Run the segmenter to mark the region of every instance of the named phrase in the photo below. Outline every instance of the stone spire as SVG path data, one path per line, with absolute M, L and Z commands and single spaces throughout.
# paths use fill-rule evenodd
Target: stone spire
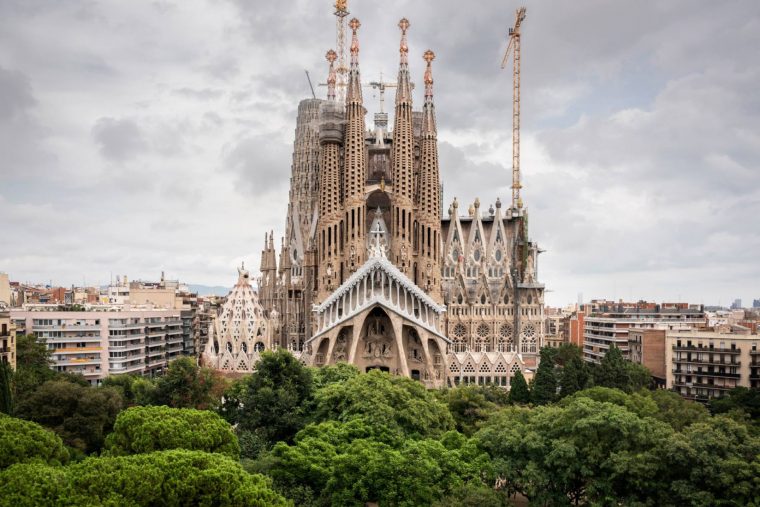
M 441 231 L 440 202 L 440 182 L 437 143 L 437 134 L 433 98 L 433 88 L 432 65 L 435 55 L 430 49 L 422 55 L 427 64 L 424 76 L 425 90 L 425 101 L 423 107 L 423 117 L 421 150 L 419 219 L 421 236 L 419 252 L 420 256 L 420 261 L 418 265 L 418 280 L 422 280 L 423 288 L 438 302 L 442 302 L 440 283 L 440 275 L 441 271 L 438 251 L 439 247 Z
M 337 57 L 337 53 L 331 49 L 326 53 L 326 58 L 329 63 L 329 69 L 327 83 L 328 88 L 327 91 L 327 99 L 331 101 L 335 100 L 336 95 L 335 91 L 337 75 L 334 67 L 334 63 Z
M 400 55 L 400 62 L 396 93 L 394 126 L 393 133 L 392 168 L 393 186 L 391 228 L 393 232 L 393 239 L 391 243 L 391 259 L 401 271 L 411 275 L 412 255 L 413 214 L 415 193 L 414 182 L 414 144 L 411 89 L 409 77 L 407 35 L 409 22 L 405 17 L 397 24 L 401 30 Z
M 319 141 L 320 145 L 319 158 L 319 213 L 317 233 L 315 240 L 317 257 L 315 261 L 318 267 L 316 281 L 316 300 L 321 301 L 338 286 L 341 261 L 340 254 L 343 246 L 340 242 L 341 219 L 342 215 L 341 190 L 341 149 L 344 139 L 344 125 L 343 106 L 335 100 L 336 73 L 333 64 L 337 56 L 335 51 L 331 50 L 325 55 L 330 64 L 330 71 L 328 79 L 328 101 L 322 104 L 320 111 Z
M 411 104 L 411 85 L 409 76 L 408 61 L 407 31 L 410 25 L 409 21 L 405 18 L 401 18 L 398 25 L 402 32 L 399 50 L 400 56 L 400 62 L 399 75 L 397 84 L 396 103 L 408 101 Z
M 359 45 L 357 32 L 361 24 L 357 18 L 353 18 L 349 23 L 352 33 L 352 40 L 350 48 L 351 57 L 350 62 L 348 85 L 348 92 L 346 96 L 346 100 L 347 104 L 353 102 L 362 103 L 362 93 L 359 68 Z
M 359 44 L 357 34 L 360 23 L 355 17 L 348 24 L 352 30 L 351 59 L 349 74 L 348 91 L 346 99 L 346 126 L 345 130 L 343 184 L 345 220 L 345 235 L 342 240 L 345 246 L 343 262 L 346 269 L 343 271 L 345 278 L 356 270 L 363 262 L 366 253 L 365 249 L 366 223 L 364 195 L 366 177 L 365 117 L 366 111 L 363 107 L 359 69 Z

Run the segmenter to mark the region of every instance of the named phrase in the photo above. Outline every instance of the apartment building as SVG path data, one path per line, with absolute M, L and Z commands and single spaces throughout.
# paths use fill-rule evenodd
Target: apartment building
M 159 374 L 166 368 L 167 362 L 181 355 L 183 348 L 182 325 L 179 309 L 132 308 L 128 306 L 88 305 L 85 311 L 61 311 L 57 305 L 27 305 L 22 309 L 11 309 L 11 318 L 16 324 L 19 331 L 44 339 L 52 353 L 53 367 L 56 371 L 81 374 L 95 386 L 108 375 L 130 373 L 149 375 Z
M 664 329 L 644 329 L 630 328 L 628 336 L 628 348 L 629 360 L 641 364 L 649 369 L 656 384 L 661 387 L 664 387 L 666 382 L 666 370 L 665 339 L 667 331 Z
M 733 331 L 729 332 L 712 329 L 694 330 L 668 331 L 666 335 L 666 387 L 675 390 L 687 398 L 703 401 L 722 396 L 735 387 L 760 387 L 760 353 L 757 348 L 760 337 L 756 334 L 750 334 L 748 329 L 734 326 Z
M 11 319 L 9 310 L 0 308 L 0 361 L 11 365 L 11 366 L 15 371 L 16 365 L 16 329 L 15 324 Z
M 669 307 L 647 304 L 643 307 L 625 307 L 621 305 L 608 311 L 599 311 L 585 317 L 584 322 L 583 354 L 586 361 L 598 363 L 613 344 L 620 348 L 625 357 L 629 358 L 629 329 L 661 329 L 668 330 L 693 329 L 706 326 L 705 312 L 698 308 L 692 308 L 684 304 L 673 305 Z

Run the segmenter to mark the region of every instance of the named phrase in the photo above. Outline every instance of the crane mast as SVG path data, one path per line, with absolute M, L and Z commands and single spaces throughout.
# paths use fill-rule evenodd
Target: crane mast
M 508 45 L 501 65 L 502 69 L 506 67 L 510 54 L 513 54 L 513 106 L 512 167 L 512 208 L 516 210 L 522 207 L 522 201 L 520 197 L 520 191 L 521 187 L 520 178 L 520 65 L 521 61 L 520 46 L 520 31 L 521 25 L 526 16 L 526 7 L 520 7 L 516 12 L 515 22 L 514 26 L 509 28 L 508 41 Z
M 336 86 L 338 93 L 338 103 L 344 104 L 345 100 L 345 90 L 347 85 L 347 81 L 346 77 L 348 72 L 348 68 L 346 62 L 345 33 L 346 33 L 346 18 L 349 13 L 347 6 L 347 0 L 336 0 L 335 5 L 335 10 L 334 14 L 336 18 L 336 43 L 338 59 L 338 64 L 336 70 L 337 79 Z

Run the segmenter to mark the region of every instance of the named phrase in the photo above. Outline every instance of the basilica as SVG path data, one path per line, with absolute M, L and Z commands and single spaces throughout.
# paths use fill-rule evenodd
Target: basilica
M 431 387 L 471 384 L 509 386 L 511 377 L 519 370 L 529 377 L 535 369 L 544 335 L 544 287 L 537 279 L 538 246 L 528 236 L 528 215 L 520 199 L 483 205 L 477 197 L 468 205 L 455 200 L 443 207 L 434 100 L 433 51 L 420 52 L 424 99 L 421 110 L 414 110 L 412 99 L 413 84 L 407 35 L 410 23 L 401 19 L 398 69 L 392 127 L 385 112 L 375 113 L 372 128 L 367 128 L 360 70 L 359 20 L 351 19 L 350 58 L 344 100 L 336 100 L 336 52 L 328 51 L 327 99 L 305 99 L 298 106 L 285 234 L 277 248 L 271 232 L 264 239 L 257 294 L 242 276 L 216 323 L 204 355 L 206 362 L 229 372 L 251 371 L 260 350 L 285 346 L 306 365 L 319 366 L 345 361 L 364 371 L 375 368 L 414 378 Z

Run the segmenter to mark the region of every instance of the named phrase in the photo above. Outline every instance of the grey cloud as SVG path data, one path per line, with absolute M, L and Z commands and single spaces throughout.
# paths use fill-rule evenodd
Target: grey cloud
M 71 245 L 71 258 L 62 263 L 54 254 L 57 236 L 77 236 L 78 215 L 61 223 L 15 211 L 14 237 L 25 238 L 7 268 L 23 277 L 70 276 L 77 283 L 81 271 L 137 270 L 136 275 L 155 276 L 158 264 L 190 281 L 227 284 L 239 257 L 259 249 L 260 234 L 271 227 L 282 234 L 297 103 L 311 94 L 303 70 L 308 69 L 315 84 L 326 80 L 325 51 L 336 44 L 331 3 L 296 0 L 287 4 L 241 0 L 183 3 L 180 8 L 138 1 L 118 5 L 80 0 L 65 3 L 0 1 L 0 67 L 13 70 L 0 74 L 0 173 L 14 175 L 16 192 L 5 203 L 46 199 L 49 216 L 82 202 L 89 212 L 99 207 L 87 197 L 100 195 L 100 231 L 92 233 L 93 244 L 101 244 L 96 261 L 89 250 Z M 738 0 L 729 7 L 705 0 L 613 2 L 530 2 L 523 37 L 523 195 L 530 214 L 532 236 L 548 250 L 540 264 L 549 303 L 566 303 L 580 290 L 588 296 L 683 297 L 707 302 L 759 296 L 760 276 L 753 254 L 760 249 L 755 217 L 759 214 L 760 96 L 756 93 L 760 15 L 755 0 Z M 430 48 L 438 54 L 433 66 L 445 208 L 456 194 L 464 207 L 478 197 L 484 204 L 510 197 L 511 71 L 499 68 L 515 9 L 499 0 L 477 2 L 389 0 L 382 3 L 350 2 L 351 15 L 362 20 L 360 61 L 363 81 L 396 79 L 400 17 L 410 18 L 410 64 L 418 109 L 422 100 L 423 50 Z M 131 243 L 107 232 L 114 229 L 129 237 L 152 229 L 167 237 L 160 245 Z M 365 88 L 368 124 L 378 106 L 377 96 Z M 176 213 L 192 214 L 195 233 L 189 237 Z M 49 241 L 32 240 L 25 230 Z
M 217 99 L 224 95 L 223 90 L 206 88 L 202 89 L 193 89 L 185 87 L 180 89 L 172 90 L 174 94 L 196 100 L 205 101 Z
M 92 135 L 99 148 L 100 153 L 106 158 L 113 161 L 120 162 L 132 159 L 142 152 L 146 149 L 146 143 L 138 126 L 135 122 L 129 119 L 117 119 L 108 117 L 104 117 L 97 120 L 92 130 Z
M 247 137 L 228 147 L 224 154 L 224 169 L 233 173 L 239 185 L 238 191 L 249 196 L 259 196 L 275 189 L 286 194 L 290 173 L 290 166 L 289 161 L 292 145 L 278 142 L 271 134 Z

